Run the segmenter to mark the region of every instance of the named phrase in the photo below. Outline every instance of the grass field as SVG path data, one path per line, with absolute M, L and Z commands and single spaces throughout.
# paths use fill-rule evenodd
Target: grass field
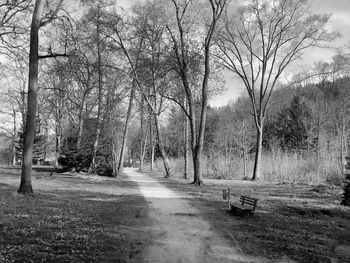
M 188 200 L 194 206 L 200 209 L 204 218 L 221 234 L 231 240 L 233 246 L 239 245 L 244 253 L 254 256 L 268 258 L 271 262 L 350 262 L 350 207 L 340 206 L 342 191 L 341 187 L 330 184 L 311 185 L 303 184 L 278 183 L 258 181 L 254 182 L 247 180 L 226 180 L 206 179 L 202 187 L 195 187 L 183 179 L 177 178 L 166 183 L 170 189 L 191 196 Z M 243 218 L 233 216 L 227 212 L 226 204 L 222 197 L 222 190 L 229 187 L 233 196 L 233 201 L 237 203 L 241 194 L 259 198 L 257 211 L 253 217 Z M 279 260 L 285 258 L 285 261 Z M 158 176 L 162 176 L 161 172 Z
M 50 178 L 47 173 L 35 173 L 33 183 L 35 194 L 31 196 L 23 196 L 16 193 L 19 181 L 18 170 L 0 169 L 0 199 L 1 203 L 0 212 L 0 262 L 127 262 L 136 257 L 146 243 L 150 242 L 151 236 L 144 235 L 145 228 L 151 224 L 147 217 L 147 205 L 142 196 L 138 193 L 135 185 L 127 181 L 119 180 L 98 181 L 93 178 L 87 179 L 62 175 L 54 175 Z
M 55 174 L 51 177 L 46 173 L 35 172 L 33 183 L 35 194 L 31 196 L 23 196 L 16 193 L 19 182 L 19 170 L 3 168 L 0 171 L 0 234 L 0 262 L 143 262 L 139 255 L 152 243 L 152 222 L 148 216 L 148 204 L 140 194 L 137 186 L 125 178 L 113 179 L 85 175 Z M 197 187 L 182 179 L 173 179 L 167 181 L 161 180 L 169 188 L 184 195 L 186 200 L 200 211 L 200 215 L 211 224 L 212 228 L 241 249 L 244 254 L 265 258 L 270 262 L 350 262 L 350 208 L 340 206 L 341 187 L 323 184 L 316 186 L 296 184 L 207 179 L 202 187 Z M 231 187 L 234 201 L 242 194 L 259 198 L 257 211 L 253 217 L 242 218 L 234 216 L 227 211 L 225 202 L 221 198 L 223 189 Z M 154 175 L 160 178 L 162 174 Z

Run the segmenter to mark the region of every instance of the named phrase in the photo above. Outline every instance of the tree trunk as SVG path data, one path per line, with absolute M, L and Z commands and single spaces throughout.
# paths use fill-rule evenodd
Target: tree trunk
M 85 98 L 83 98 L 83 103 L 81 104 L 81 108 L 79 110 L 78 120 L 78 124 L 77 145 L 77 151 L 79 151 L 81 146 L 82 135 L 83 127 L 83 121 L 84 121 L 83 117 L 83 113 L 85 106 Z
M 60 150 L 62 135 L 62 114 L 61 110 L 62 106 L 62 99 L 58 94 L 59 98 L 57 98 L 55 108 L 56 113 L 55 130 L 55 156 L 54 167 L 57 168 L 59 167 L 58 159 L 59 159 Z
M 156 129 L 158 141 L 158 144 L 160 152 L 162 158 L 165 171 L 166 175 L 165 177 L 171 177 L 171 172 L 169 164 L 169 161 L 164 148 L 161 131 L 160 130 L 160 126 L 159 122 L 158 117 L 157 115 L 154 115 L 154 117 Z
M 210 59 L 209 55 L 211 40 L 211 35 L 208 35 L 205 42 L 205 66 L 203 79 L 202 86 L 202 96 L 201 115 L 199 128 L 197 141 L 195 149 L 195 155 L 194 159 L 195 161 L 194 166 L 195 164 L 194 171 L 194 179 L 193 183 L 199 185 L 202 183 L 201 159 L 204 141 L 204 137 L 206 122 L 207 111 L 208 97 L 208 84 L 210 73 L 210 64 L 209 66 Z
M 117 177 L 118 171 L 118 164 L 117 147 L 113 139 L 112 144 L 112 165 L 113 173 L 114 177 Z
M 144 149 L 143 145 L 144 139 L 144 101 L 142 96 L 141 100 L 140 113 L 140 127 L 141 131 L 140 146 L 140 155 L 139 153 L 140 159 L 140 165 L 139 170 L 142 171 L 143 171 L 144 163 Z
M 243 169 L 244 177 L 242 178 L 246 179 L 247 177 L 247 159 L 245 151 L 245 149 L 243 149 Z
M 261 167 L 261 163 L 262 151 L 263 128 L 262 121 L 260 127 L 257 127 L 257 131 L 256 146 L 256 151 L 254 165 L 253 173 L 251 181 L 252 180 L 256 180 L 260 178 Z
M 317 133 L 316 150 L 316 172 L 317 176 L 320 176 L 320 121 L 321 123 L 320 113 L 321 109 L 320 108 L 320 103 L 318 100 L 317 122 Z
M 89 170 L 94 173 L 95 172 L 97 163 L 96 162 L 97 157 L 97 153 L 99 142 L 101 131 L 101 106 L 99 106 L 98 109 L 97 120 L 95 133 L 95 137 L 93 147 L 93 151 L 91 165 Z
M 143 108 L 144 102 L 142 98 L 141 114 L 141 131 L 140 150 L 140 171 L 143 171 L 144 167 L 144 161 L 147 148 L 148 136 L 148 129 L 144 127 L 144 106 Z
M 22 165 L 21 180 L 18 192 L 22 194 L 28 194 L 33 193 L 31 177 L 32 177 L 32 167 L 33 147 L 35 135 L 35 131 L 37 104 L 38 76 L 38 55 L 39 37 L 40 19 L 44 4 L 43 0 L 36 0 L 31 25 L 30 44 L 29 67 L 29 76 L 28 95 L 27 112 L 24 139 L 23 160 Z
M 153 171 L 154 169 L 154 162 L 155 146 L 154 140 L 153 125 L 152 119 L 151 117 L 149 118 L 150 138 L 151 155 L 150 162 L 150 171 Z
M 340 162 L 341 172 L 344 177 L 345 174 L 345 159 L 344 148 L 345 148 L 344 144 L 345 126 L 346 128 L 345 121 L 345 100 L 343 97 L 342 104 L 341 122 L 341 125 L 340 130 L 341 128 L 340 135 Z
M 102 119 L 101 121 L 102 105 L 102 74 L 101 53 L 100 32 L 100 14 L 98 14 L 97 21 L 96 31 L 97 35 L 97 43 L 98 69 L 98 102 L 97 121 L 96 126 L 95 137 L 93 146 L 93 150 L 92 159 L 90 167 L 90 172 L 95 172 L 96 168 L 96 163 L 97 153 L 101 131 Z M 100 12 L 100 6 L 98 6 L 98 12 Z
M 123 168 L 124 156 L 125 149 L 126 147 L 128 132 L 129 125 L 132 112 L 134 96 L 135 96 L 135 88 L 136 82 L 134 78 L 130 95 L 130 99 L 129 103 L 128 108 L 126 119 L 123 134 L 122 145 L 121 149 L 119 162 L 118 167 L 118 172 L 121 172 Z M 142 146 L 142 141 L 141 144 Z
M 184 113 L 184 178 L 187 179 L 188 179 L 189 175 L 189 153 L 188 155 L 189 149 L 189 141 L 188 124 L 188 119 L 186 115 Z
M 16 165 L 16 139 L 17 133 L 16 116 L 16 112 L 14 108 L 13 110 L 13 130 L 12 147 L 12 159 L 11 161 L 12 165 Z
M 198 181 L 198 176 L 200 168 L 200 160 L 197 160 L 196 141 L 197 136 L 196 125 L 196 119 L 194 107 L 194 104 L 191 96 L 188 96 L 188 100 L 189 112 L 190 112 L 189 116 L 189 120 L 191 136 L 191 149 L 192 153 L 193 171 L 193 183 L 196 184 L 200 181 Z
M 246 180 L 247 176 L 247 162 L 246 151 L 245 146 L 244 137 L 243 135 L 242 142 L 242 149 L 243 165 L 243 178 L 245 178 Z
M 59 167 L 58 159 L 59 159 L 60 148 L 61 144 L 62 132 L 60 121 L 58 121 L 56 125 L 55 132 L 55 160 L 54 167 L 57 168 Z
M 202 181 L 201 160 L 201 156 L 199 150 L 198 152 L 198 148 L 195 148 L 193 152 L 192 150 L 193 159 L 194 171 L 194 177 L 193 184 L 201 185 Z
M 245 122 L 243 119 L 242 126 L 242 135 L 241 139 L 242 147 L 243 167 L 243 178 L 247 179 L 247 156 L 246 137 L 245 133 L 246 131 L 245 126 Z

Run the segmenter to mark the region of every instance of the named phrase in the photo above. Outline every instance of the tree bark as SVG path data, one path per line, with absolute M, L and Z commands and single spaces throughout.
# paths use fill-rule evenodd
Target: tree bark
M 150 166 L 150 171 L 153 171 L 154 169 L 154 162 L 155 146 L 154 139 L 153 124 L 151 116 L 149 119 L 150 136 L 150 145 L 151 149 Z
M 77 151 L 79 151 L 80 150 L 82 137 L 83 125 L 84 118 L 83 117 L 83 113 L 85 106 L 85 98 L 84 96 L 82 104 L 80 106 L 78 118 L 78 126 L 77 143 Z
M 202 181 L 201 166 L 201 156 L 197 146 L 194 150 L 193 153 L 193 157 L 194 171 L 194 175 L 193 184 L 201 185 Z
M 245 131 L 246 133 L 245 127 L 245 123 L 243 119 L 242 126 L 242 133 L 241 142 L 243 162 L 243 178 L 247 178 L 247 160 L 246 151 L 247 153 L 246 146 L 246 142 Z
M 141 100 L 140 111 L 140 127 L 141 131 L 140 146 L 140 155 L 139 153 L 140 159 L 140 165 L 139 169 L 142 173 L 144 166 L 144 148 L 143 144 L 144 140 L 146 142 L 144 139 L 144 101 L 142 96 Z
M 189 149 L 189 140 L 188 123 L 188 119 L 186 115 L 184 113 L 184 178 L 187 179 L 188 179 L 189 175 L 189 153 L 188 155 Z M 186 98 L 185 101 L 185 109 L 187 110 L 186 104 L 187 106 Z
M 140 171 L 143 171 L 144 165 L 145 156 L 147 148 L 148 134 L 146 129 L 146 135 L 144 139 L 143 146 L 142 144 L 140 145 L 141 147 L 140 165 Z
M 56 122 L 55 133 L 55 160 L 54 167 L 57 168 L 59 167 L 59 163 L 58 162 L 60 150 L 62 134 L 61 122 L 59 121 Z M 60 112 L 59 108 L 58 111 Z
M 17 133 L 16 116 L 16 111 L 17 110 L 13 109 L 13 129 L 12 146 L 12 159 L 11 161 L 12 165 L 16 165 L 16 139 Z
M 118 171 L 118 164 L 117 147 L 113 139 L 112 144 L 112 163 L 113 173 L 114 177 L 117 177 Z
M 169 161 L 164 148 L 162 137 L 160 129 L 160 125 L 159 123 L 158 116 L 156 115 L 154 115 L 154 117 L 156 129 L 158 141 L 158 145 L 163 162 L 166 175 L 165 177 L 171 177 L 171 170 L 169 165 Z
M 101 53 L 100 32 L 100 7 L 98 4 L 98 13 L 96 30 L 97 36 L 97 43 L 98 67 L 98 102 L 97 121 L 96 126 L 95 137 L 93 146 L 93 150 L 92 159 L 90 167 L 90 172 L 95 172 L 96 168 L 96 163 L 97 153 L 101 131 L 102 119 L 101 121 L 102 105 L 102 74 Z
M 24 135 L 24 139 L 23 160 L 22 165 L 21 180 L 18 192 L 22 194 L 28 194 L 33 193 L 32 184 L 32 167 L 33 147 L 35 135 L 36 114 L 37 108 L 38 77 L 38 61 L 39 33 L 41 14 L 43 10 L 44 2 L 41 0 L 36 0 L 31 25 L 30 44 L 29 67 L 29 74 L 28 97 L 27 111 L 25 131 Z
M 125 149 L 126 147 L 128 132 L 130 122 L 133 106 L 133 102 L 135 95 L 135 88 L 136 82 L 137 81 L 133 80 L 132 88 L 130 93 L 130 97 L 127 114 L 126 118 L 125 123 L 123 134 L 122 145 L 121 149 L 119 162 L 118 167 L 118 172 L 121 172 L 123 168 L 124 156 Z M 142 141 L 141 144 L 142 146 Z
M 317 176 L 320 176 L 320 138 L 321 140 L 320 135 L 321 134 L 320 132 L 321 126 L 320 128 L 321 119 L 321 115 L 320 113 L 321 109 L 319 100 L 317 100 L 318 105 L 317 118 L 317 134 L 316 139 L 317 137 L 316 146 L 316 172 Z
M 198 137 L 195 149 L 195 155 L 194 179 L 193 184 L 201 185 L 202 181 L 201 158 L 203 149 L 206 120 L 207 113 L 208 97 L 208 84 L 210 72 L 209 58 L 209 54 L 211 41 L 211 37 L 207 37 L 205 43 L 205 64 L 204 75 L 202 85 L 202 98 L 201 113 L 200 124 L 198 133 Z
M 62 135 L 62 110 L 61 110 L 63 106 L 62 103 L 62 99 L 61 94 L 56 94 L 57 98 L 56 97 L 55 114 L 55 156 L 54 167 L 57 168 L 59 167 L 58 159 L 59 159 L 60 150 Z
M 251 181 L 252 180 L 256 180 L 260 178 L 261 168 L 262 147 L 263 133 L 263 127 L 262 122 L 260 126 L 261 127 L 257 127 L 257 131 L 256 146 L 256 152 L 255 156 L 253 173 Z
M 346 171 L 345 166 L 345 157 L 344 150 L 345 146 L 344 142 L 345 130 L 346 125 L 345 124 L 345 97 L 343 97 L 342 104 L 341 121 L 341 125 L 340 130 L 341 128 L 340 135 L 340 162 L 341 172 L 344 177 Z

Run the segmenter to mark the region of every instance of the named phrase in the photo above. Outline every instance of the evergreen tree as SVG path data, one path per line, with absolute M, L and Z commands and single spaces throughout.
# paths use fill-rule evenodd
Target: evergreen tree
M 310 111 L 307 105 L 303 102 L 301 102 L 300 98 L 297 94 L 292 100 L 289 107 L 280 111 L 275 122 L 274 129 L 272 125 L 268 125 L 269 136 L 268 137 L 270 141 L 274 136 L 279 140 L 281 149 L 286 150 L 305 150 L 308 145 L 308 124 L 310 120 L 311 116 Z
M 292 101 L 290 106 L 288 110 L 288 120 L 289 134 L 287 134 L 287 144 L 290 149 L 297 150 L 305 150 L 307 147 L 307 140 L 308 136 L 307 129 L 307 123 L 310 118 L 310 112 L 306 104 L 300 101 L 300 96 L 295 96 Z

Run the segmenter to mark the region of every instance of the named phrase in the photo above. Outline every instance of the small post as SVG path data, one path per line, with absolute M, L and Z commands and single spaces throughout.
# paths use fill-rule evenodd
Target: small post
M 230 188 L 228 188 L 228 199 L 227 197 L 228 201 L 228 207 L 230 210 Z
M 230 188 L 226 189 L 228 190 L 224 189 L 223 192 L 223 198 L 224 200 L 228 200 L 228 207 L 230 210 Z

